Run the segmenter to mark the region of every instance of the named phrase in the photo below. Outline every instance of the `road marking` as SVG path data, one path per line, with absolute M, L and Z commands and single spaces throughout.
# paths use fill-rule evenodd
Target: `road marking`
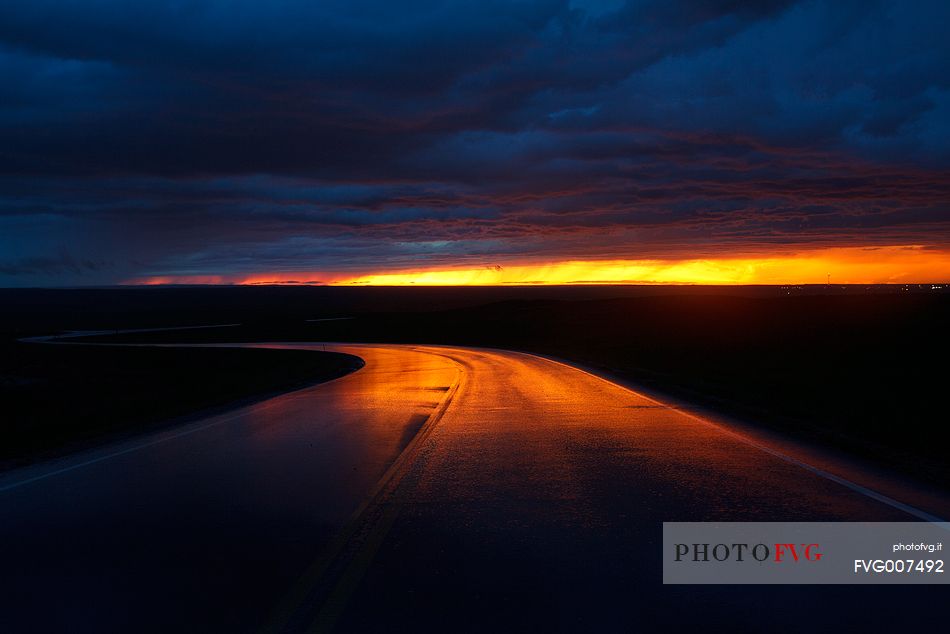
M 464 383 L 465 375 L 461 365 L 449 356 L 430 350 L 421 349 L 423 353 L 447 358 L 458 367 L 458 375 L 437 407 L 376 484 L 367 498 L 354 512 L 324 551 L 304 572 L 279 606 L 264 632 L 304 631 L 311 632 L 330 632 L 342 614 L 350 597 L 370 566 L 379 548 L 399 514 L 400 505 L 392 499 L 404 478 L 409 473 L 424 444 Z

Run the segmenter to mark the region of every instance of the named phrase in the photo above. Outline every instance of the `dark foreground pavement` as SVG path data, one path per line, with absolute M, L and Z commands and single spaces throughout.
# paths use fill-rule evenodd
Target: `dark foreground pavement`
M 945 590 L 938 586 L 662 586 L 660 551 L 662 521 L 911 520 L 920 518 L 749 442 L 730 431 L 566 365 L 524 354 L 456 348 L 346 345 L 337 349 L 363 357 L 367 366 L 349 376 L 185 427 L 6 475 L 0 481 L 0 547 L 4 564 L 0 622 L 2 631 L 517 631 L 677 631 L 688 627 L 735 631 L 914 631 L 942 625 Z M 939 500 L 925 511 L 940 516 L 947 508 Z

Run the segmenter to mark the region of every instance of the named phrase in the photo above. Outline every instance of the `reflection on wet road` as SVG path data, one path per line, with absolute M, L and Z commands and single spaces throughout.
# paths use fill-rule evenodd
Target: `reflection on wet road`
M 192 631 L 248 631 L 263 623 L 307 562 L 314 560 L 357 507 L 458 377 L 458 367 L 441 356 L 380 348 L 360 352 L 367 364 L 362 370 L 332 382 L 305 389 L 205 421 L 53 465 L 7 474 L 0 482 L 0 504 L 0 549 L 4 579 L 0 610 L 0 632 L 18 631 L 24 623 L 37 623 L 37 631 L 178 631 L 185 622 Z M 17 486 L 19 482 L 59 469 L 69 470 Z
M 192 425 L 52 465 L 11 473 L 0 480 L 0 516 L 5 582 L 0 629 L 16 631 L 31 622 L 40 630 L 140 631 L 391 630 L 650 630 L 730 624 L 735 629 L 803 630 L 802 609 L 824 620 L 808 622 L 810 632 L 851 627 L 857 622 L 925 625 L 928 613 L 899 607 L 902 601 L 937 601 L 939 588 L 860 587 L 692 587 L 660 585 L 659 542 L 663 520 L 909 520 L 907 514 L 647 398 L 568 366 L 525 354 L 453 348 L 349 345 L 335 348 L 364 358 L 367 366 L 352 375 Z M 872 615 L 864 608 L 878 598 Z

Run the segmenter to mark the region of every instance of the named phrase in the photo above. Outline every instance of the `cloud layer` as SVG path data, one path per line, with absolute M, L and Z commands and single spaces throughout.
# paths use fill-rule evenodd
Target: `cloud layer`
M 228 275 L 272 271 L 372 271 L 454 265 L 476 266 L 585 259 L 685 259 L 798 251 L 839 246 L 914 245 L 950 249 L 950 47 L 944 32 L 950 13 L 946 2 L 638 1 L 418 1 L 398 3 L 366 0 L 257 2 L 78 0 L 13 0 L 0 6 L 0 285 L 113 283 L 146 276 Z

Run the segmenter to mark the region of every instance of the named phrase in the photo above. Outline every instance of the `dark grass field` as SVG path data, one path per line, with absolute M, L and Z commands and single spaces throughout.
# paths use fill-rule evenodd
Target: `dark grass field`
M 0 401 L 3 413 L 0 429 L 0 467 L 11 467 L 45 457 L 51 457 L 94 443 L 145 430 L 168 421 L 243 403 L 275 393 L 342 376 L 359 365 L 356 358 L 335 353 L 249 349 L 188 349 L 55 345 L 6 341 L 0 347 Z
M 238 341 L 351 341 L 437 343 L 497 347 L 539 352 L 606 369 L 656 389 L 815 443 L 836 447 L 940 486 L 950 486 L 950 468 L 945 453 L 950 439 L 945 404 L 950 294 L 897 287 L 792 288 L 570 287 L 566 288 L 441 289 L 211 288 L 62 291 L 33 291 L 44 301 L 31 303 L 21 290 L 18 321 L 8 315 L 6 330 L 24 333 L 47 319 L 46 328 L 113 328 L 241 322 L 241 327 L 129 335 L 104 339 L 163 342 Z M 243 373 L 266 375 L 266 363 L 258 370 L 246 365 Z

